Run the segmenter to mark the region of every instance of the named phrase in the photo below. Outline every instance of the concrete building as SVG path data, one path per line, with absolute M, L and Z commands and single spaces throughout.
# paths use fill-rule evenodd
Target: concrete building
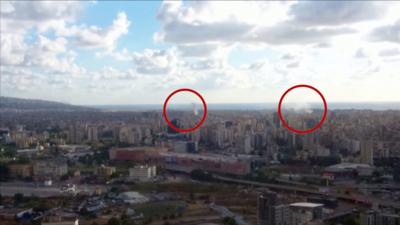
M 278 206 L 278 202 L 277 195 L 275 192 L 268 191 L 264 191 L 259 195 L 258 199 L 257 212 L 257 224 L 260 225 L 275 225 L 276 223 L 276 206 Z
M 339 180 L 354 179 L 354 177 L 359 176 L 368 176 L 372 175 L 372 174 L 375 169 L 373 166 L 367 164 L 347 163 L 339 163 L 341 164 L 336 164 L 325 168 L 324 171 L 324 177 L 331 178 L 329 179 Z
M 110 149 L 109 154 L 111 160 L 120 160 L 133 161 L 142 164 L 154 164 L 166 167 L 166 169 L 188 173 L 196 169 L 204 170 L 212 172 L 227 173 L 232 174 L 245 175 L 251 172 L 251 158 L 230 155 L 230 156 L 214 154 L 195 154 L 187 153 L 167 152 L 167 149 L 154 147 L 138 147 L 136 148 L 114 148 Z
M 302 202 L 294 203 L 287 205 L 283 204 L 279 204 L 279 201 L 275 192 L 268 191 L 264 191 L 258 196 L 257 217 L 257 225 L 294 225 L 305 224 L 313 221 L 317 221 L 323 217 L 323 204 L 319 204 L 306 202 Z
M 97 175 L 104 178 L 108 178 L 109 177 L 115 173 L 116 173 L 116 168 L 114 167 L 102 165 L 96 168 L 96 173 L 95 171 L 96 175 Z
M 360 218 L 360 224 L 363 225 L 375 225 L 376 223 L 376 212 L 374 210 L 370 210 L 368 211 L 367 211 L 363 213 L 361 213 Z
M 54 179 L 58 179 L 62 176 L 68 173 L 68 166 L 66 162 L 61 160 L 50 160 L 46 161 L 44 160 L 42 161 L 37 161 L 33 163 L 33 174 L 35 179 L 43 180 L 46 179 L 50 178 Z
M 289 225 L 291 221 L 290 222 L 291 217 L 291 213 L 289 205 L 285 205 L 281 204 L 283 205 L 274 206 L 275 216 L 275 224 L 278 225 Z
M 32 175 L 32 165 L 30 164 L 11 164 L 10 166 L 9 164 L 10 176 L 13 178 L 24 178 L 31 177 Z
M 370 141 L 362 141 L 360 146 L 360 163 L 366 164 L 373 165 L 373 157 L 374 153 L 373 148 L 373 143 Z
M 156 166 L 143 165 L 139 165 L 129 169 L 129 177 L 135 180 L 138 180 L 143 181 L 148 180 L 156 176 Z
M 88 141 L 93 142 L 98 141 L 98 130 L 96 126 L 90 126 L 89 125 L 87 134 L 88 140 Z
M 82 127 L 78 125 L 74 124 L 76 125 L 73 125 L 69 126 L 68 133 L 68 143 L 73 144 L 78 144 L 82 143 L 84 136 L 84 131 Z
M 393 212 L 384 212 L 376 210 L 369 210 L 360 214 L 360 225 L 399 225 L 400 223 L 400 215 Z
M 197 142 L 189 141 L 176 141 L 174 142 L 173 143 L 173 147 L 175 151 L 175 152 L 186 153 L 197 153 L 198 151 L 198 144 Z
M 289 205 L 290 209 L 290 217 L 291 223 L 289 224 L 294 225 L 303 224 L 317 219 L 321 219 L 322 217 L 322 212 L 323 206 L 324 205 L 320 204 L 305 202 L 300 202 L 298 203 L 294 203 Z

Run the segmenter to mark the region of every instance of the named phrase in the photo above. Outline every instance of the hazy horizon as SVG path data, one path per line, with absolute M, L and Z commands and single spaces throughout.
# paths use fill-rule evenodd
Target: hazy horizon
M 400 110 L 400 102 L 333 102 L 328 104 L 328 110 L 333 109 L 354 109 L 377 110 Z M 278 104 L 279 103 L 268 102 L 263 103 L 211 103 L 207 104 L 207 109 L 210 110 L 251 110 L 276 109 Z M 80 105 L 106 110 L 147 110 L 162 109 L 163 104 L 127 104 L 103 105 Z M 174 104 L 175 108 L 182 110 L 192 110 L 191 104 Z M 321 104 L 319 103 L 310 103 L 312 109 L 320 109 L 320 107 L 313 107 Z M 202 110 L 202 107 L 199 107 L 199 110 Z

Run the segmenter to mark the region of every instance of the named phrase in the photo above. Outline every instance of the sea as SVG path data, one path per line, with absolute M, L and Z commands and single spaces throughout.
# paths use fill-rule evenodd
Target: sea
M 400 102 L 334 102 L 327 104 L 329 110 L 374 110 L 378 111 L 387 110 L 400 110 Z M 279 103 L 222 103 L 220 104 L 207 104 L 207 110 L 241 110 L 245 111 L 264 110 L 276 110 Z M 108 111 L 146 111 L 163 110 L 163 104 L 127 104 L 125 105 L 88 105 L 88 107 L 96 108 L 101 110 Z M 174 104 L 172 109 L 181 110 L 193 110 L 193 104 Z M 322 103 L 310 103 L 308 108 L 321 108 Z M 199 109 L 203 107 L 200 105 L 195 106 Z

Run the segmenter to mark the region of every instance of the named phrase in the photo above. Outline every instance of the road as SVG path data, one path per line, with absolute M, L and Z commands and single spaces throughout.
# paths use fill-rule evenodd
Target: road
M 348 195 L 330 192 L 330 193 L 321 192 L 317 190 L 309 188 L 299 187 L 293 186 L 289 186 L 277 184 L 264 183 L 252 181 L 237 179 L 230 178 L 217 175 L 214 175 L 214 178 L 222 181 L 243 184 L 257 186 L 265 187 L 277 190 L 282 190 L 312 194 L 319 195 L 325 195 L 343 200 L 349 201 L 358 204 L 375 204 L 386 207 L 392 207 L 400 209 L 400 203 L 393 201 L 384 200 L 370 196 L 363 195 L 359 194 L 354 194 Z
M 33 183 L 21 182 L 4 182 L 0 184 L 0 193 L 4 196 L 12 196 L 17 193 L 20 193 L 26 196 L 31 196 L 33 195 L 39 197 L 52 197 L 63 196 L 67 196 L 70 194 L 61 192 L 60 187 L 56 186 L 49 186 L 51 187 L 43 186 L 38 186 Z M 83 186 L 78 186 L 77 193 L 85 193 L 90 194 L 94 192 L 98 186 L 92 185 L 81 185 Z

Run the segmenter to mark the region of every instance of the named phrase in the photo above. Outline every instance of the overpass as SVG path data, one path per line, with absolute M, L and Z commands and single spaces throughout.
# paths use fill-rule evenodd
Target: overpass
M 219 180 L 224 182 L 241 184 L 248 185 L 264 187 L 280 191 L 283 190 L 285 191 L 305 193 L 305 194 L 322 195 L 333 197 L 338 199 L 356 204 L 363 206 L 372 206 L 373 203 L 382 206 L 387 207 L 391 207 L 395 208 L 400 209 L 400 203 L 392 201 L 383 200 L 369 196 L 362 195 L 356 194 L 349 195 L 331 192 L 327 193 L 325 192 L 321 192 L 318 190 L 310 188 L 292 186 L 288 186 L 279 184 L 264 183 L 260 182 L 244 180 L 240 179 L 230 178 L 218 175 L 213 175 L 214 179 Z

